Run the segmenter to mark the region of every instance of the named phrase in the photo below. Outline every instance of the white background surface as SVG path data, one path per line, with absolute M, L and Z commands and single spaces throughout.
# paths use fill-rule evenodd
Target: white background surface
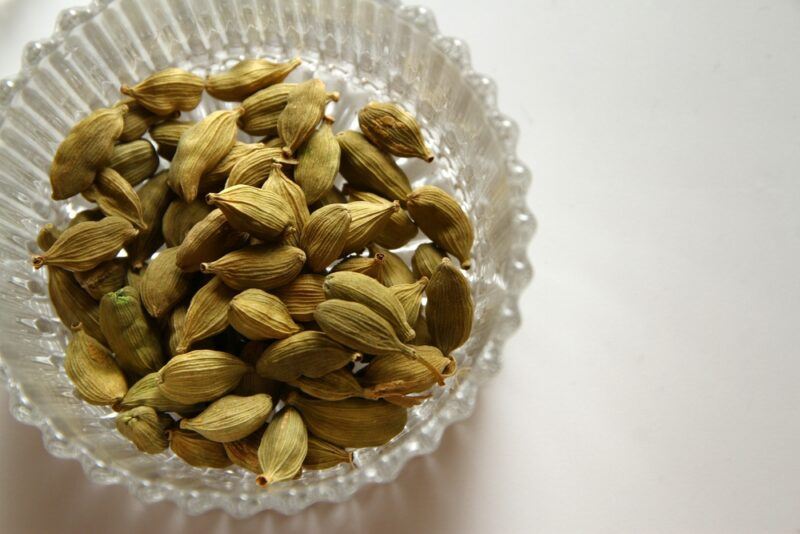
M 52 459 L 43 449 L 38 431 L 14 422 L 8 414 L 6 393 L 0 394 L 0 526 L 2 533 L 76 532 L 133 533 L 366 532 L 507 533 L 518 532 L 800 532 L 800 276 L 800 2 L 793 0 L 614 0 L 607 2 L 569 0 L 424 0 L 437 14 L 441 30 L 469 42 L 475 67 L 498 80 L 501 108 L 521 123 L 520 155 L 535 170 L 530 202 L 541 224 L 531 254 L 538 274 L 523 298 L 524 329 L 507 344 L 504 371 L 484 390 L 474 417 L 448 431 L 438 453 L 411 462 L 394 485 L 366 488 L 344 505 L 321 505 L 290 519 L 267 513 L 243 522 L 217 512 L 189 519 L 170 504 L 143 506 L 121 489 L 88 484 L 76 462 Z M 23 42 L 49 34 L 57 11 L 71 1 L 0 2 L 0 73 L 16 72 Z

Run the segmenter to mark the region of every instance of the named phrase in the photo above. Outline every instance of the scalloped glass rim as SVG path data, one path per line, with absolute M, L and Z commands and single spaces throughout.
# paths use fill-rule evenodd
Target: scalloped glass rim
M 4 355 L 0 355 L 0 380 L 8 388 L 12 415 L 21 422 L 41 429 L 46 449 L 56 457 L 78 459 L 90 480 L 103 484 L 122 484 L 144 502 L 172 500 L 189 513 L 198 514 L 218 507 L 237 517 L 245 517 L 266 509 L 273 509 L 283 513 L 294 513 L 318 501 L 340 502 L 347 499 L 367 482 L 388 482 L 395 479 L 406 462 L 412 457 L 432 452 L 438 447 L 443 432 L 448 426 L 469 416 L 473 410 L 479 386 L 497 372 L 503 343 L 519 326 L 518 297 L 534 273 L 527 257 L 527 247 L 535 232 L 536 222 L 526 205 L 526 195 L 531 179 L 530 171 L 516 156 L 518 131 L 516 123 L 496 110 L 496 86 L 491 79 L 472 70 L 467 46 L 463 41 L 440 35 L 433 15 L 429 9 L 417 6 L 405 6 L 394 0 L 371 0 L 390 10 L 428 36 L 434 44 L 459 71 L 483 107 L 484 114 L 495 138 L 503 147 L 511 204 L 508 209 L 513 215 L 509 234 L 515 236 L 506 270 L 495 283 L 503 290 L 501 313 L 502 322 L 485 342 L 468 375 L 453 388 L 455 392 L 431 413 L 425 429 L 403 447 L 394 447 L 391 460 L 381 457 L 384 448 L 366 450 L 354 471 L 360 471 L 360 477 L 351 481 L 337 476 L 335 492 L 323 487 L 312 479 L 306 481 L 303 491 L 290 490 L 279 498 L 269 493 L 253 496 L 235 492 L 186 490 L 164 483 L 137 478 L 129 472 L 95 458 L 86 448 L 62 435 L 42 408 L 29 399 L 4 360 Z M 22 69 L 17 76 L 0 81 L 0 127 L 4 121 L 6 112 L 19 91 L 25 87 L 30 73 L 66 40 L 71 31 L 98 15 L 116 0 L 97 0 L 88 6 L 64 10 L 58 16 L 55 33 L 49 38 L 29 43 L 23 51 Z

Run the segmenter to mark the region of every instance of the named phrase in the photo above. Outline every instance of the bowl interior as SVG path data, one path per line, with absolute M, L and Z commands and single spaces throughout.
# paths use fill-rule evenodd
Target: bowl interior
M 269 507 L 290 513 L 318 500 L 343 500 L 365 482 L 392 480 L 407 458 L 435 448 L 446 425 L 470 413 L 478 385 L 497 370 L 500 343 L 516 325 L 516 293 L 526 281 L 524 251 L 528 236 L 519 228 L 530 219 L 524 207 L 525 180 L 514 180 L 514 174 L 528 172 L 513 159 L 513 139 L 504 138 L 502 117 L 493 115 L 491 89 L 483 78 L 470 72 L 462 44 L 435 36 L 435 25 L 425 9 L 399 7 L 394 2 L 366 0 L 260 1 L 118 0 L 67 13 L 60 21 L 61 32 L 51 40 L 28 46 L 25 69 L 16 83 L 3 86 L 9 94 L 0 112 L 0 205 L 3 303 L 0 318 L 0 352 L 16 401 L 15 416 L 43 428 L 49 449 L 57 455 L 80 458 L 92 478 L 101 482 L 123 482 L 148 502 L 171 497 L 195 513 L 218 505 L 239 516 Z M 156 70 L 175 65 L 203 75 L 225 69 L 243 57 L 291 58 L 299 55 L 304 63 L 288 81 L 317 77 L 342 95 L 340 102 L 329 107 L 337 131 L 357 127 L 356 112 L 370 100 L 396 101 L 416 115 L 437 158 L 431 165 L 417 160 L 399 160 L 415 187 L 430 182 L 452 193 L 468 211 L 476 229 L 473 268 L 469 273 L 476 305 L 475 329 L 469 342 L 457 353 L 463 371 L 424 404 L 412 410 L 406 430 L 386 446 L 357 452 L 355 466 L 308 473 L 298 480 L 261 490 L 253 482 L 253 475 L 240 470 L 200 470 L 184 464 L 169 453 L 153 456 L 141 454 L 113 429 L 114 412 L 77 401 L 62 366 L 67 334 L 48 303 L 45 271 L 33 272 L 30 262 L 38 229 L 47 222 L 65 223 L 82 202 L 51 202 L 48 172 L 51 156 L 73 123 L 90 110 L 119 100 L 119 84 L 135 82 Z M 206 97 L 191 117 L 195 119 L 226 105 Z M 398 252 L 408 260 L 421 236 Z

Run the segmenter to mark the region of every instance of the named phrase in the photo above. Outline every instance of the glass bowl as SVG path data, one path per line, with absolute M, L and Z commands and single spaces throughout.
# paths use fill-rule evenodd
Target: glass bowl
M 219 507 L 240 518 L 269 508 L 290 514 L 319 501 L 343 501 L 368 482 L 391 482 L 410 458 L 435 450 L 446 427 L 472 413 L 479 387 L 499 369 L 502 344 L 519 325 L 518 296 L 532 274 L 525 252 L 536 224 L 525 203 L 531 173 L 516 157 L 517 126 L 496 109 L 494 82 L 471 69 L 468 49 L 462 41 L 439 35 L 431 11 L 388 0 L 113 0 L 61 12 L 53 37 L 26 45 L 20 75 L 0 82 L 0 211 L 2 257 L 0 332 L 0 377 L 9 389 L 12 414 L 18 421 L 41 428 L 46 449 L 57 457 L 78 459 L 90 479 L 101 484 L 123 484 L 146 503 L 170 499 L 192 515 Z M 289 80 L 318 76 L 343 96 L 331 109 L 337 130 L 355 127 L 357 110 L 371 99 L 397 101 L 417 116 L 437 157 L 433 164 L 400 159 L 414 186 L 433 183 L 451 192 L 464 205 L 476 228 L 473 268 L 469 273 L 476 305 L 475 328 L 468 343 L 456 353 L 463 370 L 410 415 L 406 429 L 386 446 L 357 451 L 354 465 L 303 474 L 302 478 L 261 490 L 253 481 L 253 476 L 238 469 L 204 470 L 188 466 L 168 452 L 154 456 L 140 453 L 113 429 L 113 411 L 76 400 L 62 366 L 67 334 L 48 302 L 45 271 L 33 271 L 30 261 L 38 228 L 47 222 L 65 223 L 81 202 L 51 202 L 48 171 L 53 152 L 72 124 L 90 110 L 119 100 L 119 84 L 134 82 L 159 69 L 174 65 L 203 74 L 224 68 L 244 57 L 292 58 L 299 55 L 305 63 Z M 197 118 L 222 105 L 207 98 L 193 114 Z M 399 252 L 407 259 L 422 237 Z

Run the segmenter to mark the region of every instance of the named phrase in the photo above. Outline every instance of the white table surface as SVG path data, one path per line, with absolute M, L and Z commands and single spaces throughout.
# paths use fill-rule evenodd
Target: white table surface
M 44 451 L 38 431 L 10 419 L 5 392 L 0 398 L 0 533 L 81 532 L 133 533 L 366 532 L 506 533 L 553 532 L 797 532 L 800 528 L 800 331 L 800 214 L 800 4 L 795 0 L 614 0 L 607 2 L 584 0 L 425 0 L 437 14 L 441 30 L 470 42 L 475 67 L 498 80 L 501 108 L 521 123 L 520 153 L 534 170 L 535 180 L 529 199 L 541 225 L 531 253 L 538 274 L 523 298 L 524 328 L 506 346 L 504 371 L 483 391 L 474 417 L 448 431 L 437 454 L 411 462 L 394 485 L 366 488 L 344 505 L 320 505 L 289 519 L 269 512 L 241 522 L 216 512 L 190 519 L 169 503 L 145 507 L 120 488 L 90 485 L 76 462 L 54 459 Z M 57 12 L 71 1 L 0 1 L 0 73 L 15 72 L 23 42 L 49 34 Z

